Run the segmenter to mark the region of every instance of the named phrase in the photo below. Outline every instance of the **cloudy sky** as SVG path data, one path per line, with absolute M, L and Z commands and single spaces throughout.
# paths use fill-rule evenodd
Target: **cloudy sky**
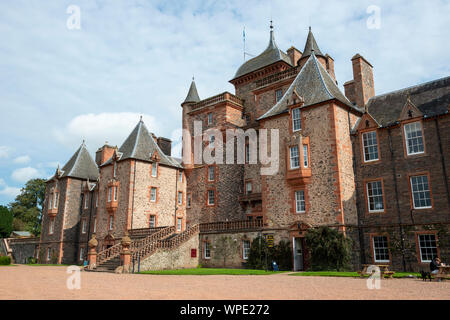
M 245 26 L 247 53 L 258 54 L 268 45 L 270 18 L 274 21 L 276 42 L 284 51 L 292 45 L 303 51 L 309 24 L 322 52 L 330 54 L 335 60 L 335 71 L 340 86 L 352 78 L 351 57 L 358 52 L 374 65 L 375 93 L 379 94 L 450 75 L 450 44 L 449 40 L 450 2 L 445 0 L 411 1 L 326 1 L 280 0 L 264 1 L 246 0 L 222 1 L 80 0 L 2 0 L 0 4 L 0 149 L 0 205 L 11 201 L 29 178 L 51 176 L 59 163 L 63 166 L 84 139 L 92 154 L 106 141 L 119 147 L 142 115 L 149 129 L 157 134 L 176 140 L 181 122 L 181 106 L 194 74 L 201 99 L 226 91 L 235 92 L 229 81 L 243 61 L 242 31 Z M 68 28 L 76 25 L 70 5 L 80 8 L 80 28 Z M 373 19 L 376 15 L 373 6 L 379 7 L 379 28 L 374 28 Z

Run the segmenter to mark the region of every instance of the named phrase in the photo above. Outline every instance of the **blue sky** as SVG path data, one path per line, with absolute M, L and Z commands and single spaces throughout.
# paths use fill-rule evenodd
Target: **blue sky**
M 352 78 L 351 57 L 358 52 L 373 64 L 376 95 L 449 75 L 450 44 L 448 38 L 450 1 L 274 1 L 207 1 L 69 0 L 36 1 L 6 0 L 0 2 L 0 111 L 0 204 L 10 203 L 28 179 L 36 177 L 46 178 L 52 175 L 58 163 L 63 166 L 84 139 L 92 154 L 106 141 L 119 147 L 142 115 L 148 128 L 156 134 L 178 140 L 181 121 L 181 106 L 194 74 L 201 99 L 226 91 L 235 92 L 229 81 L 243 61 L 242 31 L 245 25 L 247 53 L 258 54 L 267 46 L 269 34 L 269 19 L 273 19 L 277 44 L 285 51 L 292 45 L 303 50 L 310 23 L 321 51 L 335 58 L 335 72 L 340 86 Z M 80 7 L 80 29 L 67 29 L 67 9 L 71 4 Z M 372 14 L 366 11 L 371 4 L 380 7 L 380 29 L 368 29 L 366 23 Z

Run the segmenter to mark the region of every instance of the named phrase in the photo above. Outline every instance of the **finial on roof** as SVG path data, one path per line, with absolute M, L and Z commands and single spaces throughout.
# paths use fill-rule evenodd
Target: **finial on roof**
M 193 82 L 195 79 L 193 74 L 192 79 Z
M 85 144 L 85 140 L 83 138 L 82 142 L 82 146 L 86 145 Z
M 140 115 L 140 122 L 142 122 L 142 115 Z
M 270 20 L 270 28 L 272 31 L 273 27 L 273 22 L 274 21 Z
M 309 31 L 311 31 L 311 26 L 309 26 Z

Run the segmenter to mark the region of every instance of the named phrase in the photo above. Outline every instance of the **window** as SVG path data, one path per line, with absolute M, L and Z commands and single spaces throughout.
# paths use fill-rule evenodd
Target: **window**
M 149 228 L 155 228 L 156 226 L 156 216 L 154 215 L 150 215 L 149 218 Z
M 85 234 L 86 232 L 86 228 L 87 224 L 85 219 L 83 219 L 82 222 L 82 233 Z
M 300 191 L 295 191 L 295 203 L 296 213 L 304 213 L 306 208 L 305 207 L 305 199 L 304 190 L 298 190 Z
M 249 114 L 246 114 L 245 116 L 246 124 L 249 124 L 251 120 L 251 118 Z
M 50 221 L 49 230 L 49 234 L 53 234 L 54 232 L 54 225 L 55 221 L 54 218 L 51 218 Z
M 210 135 L 209 138 L 209 143 L 212 144 L 215 142 L 215 136 L 214 135 Z
M 249 144 L 246 144 L 245 147 L 245 163 L 249 163 L 250 159 L 250 149 Z
M 111 202 L 112 198 L 112 187 L 109 187 L 108 190 L 108 202 Z
M 366 186 L 367 186 L 367 192 L 368 208 L 369 212 L 380 212 L 384 211 L 384 203 L 383 199 L 382 182 L 380 181 L 374 181 L 372 182 L 368 182 Z
M 292 109 L 292 127 L 294 132 L 297 131 L 301 130 L 301 113 L 300 108 L 296 108 Z
M 53 193 L 51 193 L 48 201 L 48 208 L 51 209 L 52 209 L 53 201 Z
M 116 177 L 117 171 L 117 164 L 118 163 L 114 162 L 113 173 L 113 177 Z
M 213 166 L 209 166 L 208 169 L 208 181 L 214 181 L 215 179 L 215 167 Z
M 298 146 L 292 146 L 294 147 L 290 147 L 290 168 L 293 169 L 299 168 L 299 151 Z
M 183 192 L 180 192 L 179 190 L 178 195 L 178 204 L 181 205 L 182 205 L 183 201 Z
M 206 259 L 210 259 L 211 255 L 210 257 L 210 243 L 208 242 L 204 242 L 204 258 Z
M 84 257 L 84 249 L 82 246 L 80 249 L 80 253 L 79 260 L 83 261 Z
M 388 241 L 386 236 L 374 236 L 372 240 L 373 242 L 373 251 L 374 261 L 377 262 L 388 262 L 390 261 L 389 254 Z
M 150 196 L 150 201 L 152 202 L 156 202 L 157 196 L 157 188 L 155 187 L 151 187 Z
M 177 218 L 177 231 L 182 231 L 182 218 Z
M 48 248 L 47 251 L 47 260 L 48 262 L 51 258 L 51 248 Z
M 157 169 L 158 166 L 157 162 L 153 162 L 152 164 L 151 175 L 153 177 L 157 177 L 157 171 L 158 167 Z
M 429 186 L 428 175 L 423 175 L 421 176 L 414 176 L 410 177 L 411 189 L 413 200 L 413 205 L 414 209 L 428 208 L 432 208 L 431 201 L 431 194 Z
M 98 207 L 98 200 L 99 196 L 97 191 L 96 195 L 96 199 L 95 206 Z
M 111 215 L 109 218 L 109 230 L 113 230 L 114 221 L 114 217 Z
M 191 194 L 187 194 L 187 208 L 190 208 L 191 206 Z
M 98 219 L 94 218 L 94 224 L 93 231 L 95 234 L 96 230 L 97 220 Z
M 183 181 L 183 172 L 180 171 L 179 174 L 179 182 L 182 183 Z
M 88 193 L 85 194 L 84 204 L 84 208 L 87 209 L 88 207 Z
M 364 162 L 367 162 L 379 160 L 378 148 L 378 144 L 376 131 L 369 131 L 371 132 L 366 132 L 362 134 L 363 145 L 364 155 Z
M 275 91 L 276 102 L 280 101 L 283 95 L 282 89 L 279 89 Z
M 114 201 L 117 201 L 118 197 L 118 187 L 116 186 L 114 186 Z
M 303 147 L 303 164 L 304 168 L 308 168 L 309 165 L 308 160 L 308 145 L 304 144 Z
M 252 192 L 252 183 L 250 182 L 246 182 L 246 192 L 247 194 L 251 194 Z
M 421 122 L 415 122 L 409 123 L 404 125 L 405 137 L 405 142 L 407 150 L 407 154 L 410 155 L 424 153 L 424 146 L 422 132 L 422 127 Z
M 244 260 L 247 260 L 249 256 L 250 250 L 250 241 L 248 240 L 244 240 L 243 243 L 243 255 L 242 255 Z
M 57 208 L 58 204 L 58 194 L 59 196 L 58 192 L 55 192 L 54 195 L 54 208 Z
M 208 205 L 214 205 L 215 203 L 215 191 L 213 190 L 208 190 Z
M 421 262 L 431 262 L 431 260 L 435 257 L 437 257 L 437 249 L 436 238 L 434 234 L 423 234 L 418 236 L 419 244 L 420 256 Z
M 213 123 L 213 115 L 212 113 L 208 113 L 207 118 L 207 124 L 210 125 Z

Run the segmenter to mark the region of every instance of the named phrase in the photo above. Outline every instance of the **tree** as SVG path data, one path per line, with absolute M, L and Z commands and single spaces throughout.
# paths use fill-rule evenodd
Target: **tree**
M 9 237 L 12 231 L 13 221 L 13 215 L 9 209 L 5 206 L 0 205 L 0 238 L 4 238 Z
M 14 218 L 14 227 L 18 227 L 22 230 L 31 231 L 35 236 L 39 236 L 40 232 L 41 219 L 45 193 L 45 179 L 30 179 L 21 190 L 21 193 L 16 197 L 15 201 L 9 204 L 9 206 Z
M 339 271 L 347 268 L 350 260 L 351 252 L 351 239 L 346 238 L 344 234 L 328 227 L 322 227 L 315 229 L 309 229 L 306 235 L 306 243 L 310 253 L 311 270 L 335 270 Z
M 269 247 L 264 237 L 258 237 L 254 238 L 251 244 L 249 256 L 247 262 L 246 267 L 250 269 L 261 269 L 261 270 L 266 268 L 266 261 L 268 270 L 273 270 L 272 260 L 276 262 L 280 270 L 292 270 L 292 249 L 290 246 L 290 242 L 281 240 L 280 242 L 272 247 Z M 267 259 L 265 258 L 267 253 Z
M 233 240 L 230 236 L 222 236 L 216 241 L 214 251 L 214 258 L 217 259 L 221 259 L 223 260 L 223 264 L 224 268 L 226 266 L 226 262 L 228 258 L 232 257 L 237 250 L 237 241 Z

